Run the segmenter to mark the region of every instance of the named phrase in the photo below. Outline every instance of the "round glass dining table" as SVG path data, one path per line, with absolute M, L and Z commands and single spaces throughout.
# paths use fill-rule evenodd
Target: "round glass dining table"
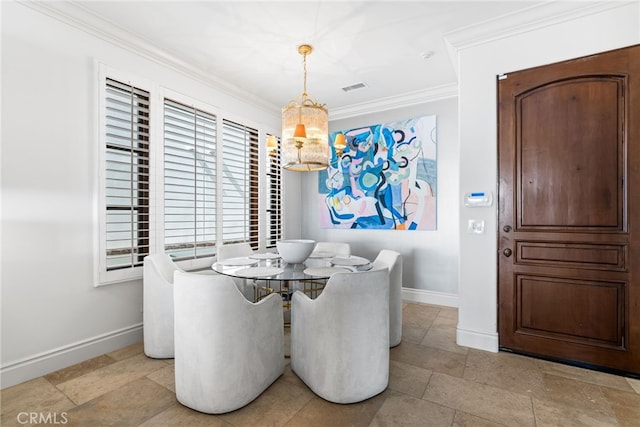
M 313 254 L 303 263 L 297 264 L 287 263 L 277 254 L 265 252 L 243 257 L 231 258 L 214 263 L 211 268 L 218 273 L 236 278 L 253 280 L 256 291 L 255 299 L 256 301 L 273 292 L 281 293 L 285 302 L 289 301 L 291 293 L 300 289 L 314 299 L 319 294 L 332 274 L 339 272 L 345 272 L 364 271 L 372 268 L 371 262 L 366 258 L 354 256 L 346 257 L 335 257 L 330 253 L 323 253 Z

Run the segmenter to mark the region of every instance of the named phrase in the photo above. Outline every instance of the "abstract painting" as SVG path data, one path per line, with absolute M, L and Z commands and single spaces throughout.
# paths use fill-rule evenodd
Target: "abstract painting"
M 436 116 L 431 115 L 330 133 L 331 157 L 329 167 L 319 174 L 319 194 L 322 200 L 320 218 L 321 227 L 329 228 L 412 230 L 436 230 L 437 161 Z M 337 155 L 333 142 L 338 132 L 346 135 L 346 146 L 341 155 Z

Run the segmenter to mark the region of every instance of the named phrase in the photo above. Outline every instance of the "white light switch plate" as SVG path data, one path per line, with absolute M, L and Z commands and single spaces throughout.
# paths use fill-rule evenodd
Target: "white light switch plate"
M 468 226 L 467 230 L 469 234 L 484 234 L 484 227 L 485 225 L 484 220 L 478 220 L 470 219 L 472 220 L 468 220 Z

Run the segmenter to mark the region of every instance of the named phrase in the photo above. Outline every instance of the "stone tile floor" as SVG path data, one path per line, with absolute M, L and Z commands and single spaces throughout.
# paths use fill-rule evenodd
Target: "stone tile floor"
M 45 424 L 88 427 L 113 426 L 391 426 L 620 426 L 640 427 L 640 381 L 633 379 L 506 353 L 492 354 L 455 345 L 456 309 L 431 305 L 406 303 L 403 312 L 403 342 L 391 350 L 390 384 L 384 392 L 364 402 L 348 405 L 333 404 L 316 396 L 289 369 L 256 400 L 243 408 L 224 415 L 206 415 L 181 406 L 175 398 L 172 360 L 156 360 L 145 357 L 141 343 L 124 348 L 1 391 L 1 426 L 41 425 Z M 29 420 L 29 413 L 36 413 L 38 418 Z

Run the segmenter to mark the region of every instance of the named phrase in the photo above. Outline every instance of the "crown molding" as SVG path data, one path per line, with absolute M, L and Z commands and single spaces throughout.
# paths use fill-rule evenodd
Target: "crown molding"
M 270 114 L 280 110 L 280 107 L 256 98 L 253 94 L 212 75 L 206 73 L 201 69 L 181 60 L 173 55 L 156 47 L 147 41 L 125 30 L 114 23 L 95 14 L 77 2 L 73 1 L 53 1 L 17 0 L 21 4 L 82 31 L 126 50 L 131 51 L 151 61 L 158 63 L 204 84 L 215 88 L 241 101 L 250 103 L 262 109 Z
M 120 27 L 116 24 L 97 15 L 79 3 L 74 1 L 49 2 L 32 0 L 18 0 L 19 3 L 84 32 L 167 67 L 202 83 L 220 90 L 240 100 L 254 104 L 270 113 L 279 112 L 281 107 L 258 99 L 253 95 L 219 78 L 205 73 L 199 68 L 187 63 Z M 457 96 L 457 84 L 450 84 L 364 103 L 333 109 L 329 112 L 332 120 L 420 104 Z
M 348 118 L 373 113 L 422 104 L 450 98 L 454 98 L 458 96 L 458 87 L 457 83 L 452 83 L 422 90 L 379 99 L 374 101 L 337 108 L 331 109 L 329 112 L 330 121 Z
M 147 59 L 160 64 L 242 101 L 250 103 L 270 114 L 280 110 L 280 106 L 274 105 L 258 98 L 244 90 L 204 71 L 156 47 L 151 43 L 125 30 L 117 25 L 95 14 L 76 1 L 58 1 L 54 2 L 30 0 L 18 0 L 19 3 L 112 44 L 135 53 Z M 520 11 L 511 13 L 486 21 L 446 33 L 443 37 L 453 64 L 454 70 L 458 75 L 458 51 L 475 46 L 584 16 L 635 3 L 631 1 L 566 2 L 549 1 Z M 458 84 L 454 83 L 380 99 L 374 101 L 332 109 L 330 113 L 330 119 L 335 120 L 426 103 L 458 96 Z
M 445 33 L 443 38 L 448 50 L 456 75 L 458 75 L 458 51 L 500 39 L 506 38 L 575 19 L 635 3 L 638 1 L 550 1 L 509 13 L 486 21 Z M 335 120 L 425 103 L 458 96 L 458 89 L 457 84 L 450 84 L 411 93 L 380 99 L 375 101 L 332 109 L 329 114 L 331 120 Z
M 526 9 L 514 12 L 486 21 L 458 29 L 444 34 L 443 38 L 457 50 L 464 49 L 478 45 L 524 33 L 608 10 L 637 3 L 637 1 L 601 1 L 595 2 L 573 1 L 552 1 L 532 6 Z
M 443 35 L 453 65 L 457 76 L 459 71 L 457 54 L 461 50 L 532 31 L 608 10 L 637 3 L 636 1 L 548 1 L 544 3 L 531 6 L 525 9 L 510 13 L 482 22 L 448 32 Z

